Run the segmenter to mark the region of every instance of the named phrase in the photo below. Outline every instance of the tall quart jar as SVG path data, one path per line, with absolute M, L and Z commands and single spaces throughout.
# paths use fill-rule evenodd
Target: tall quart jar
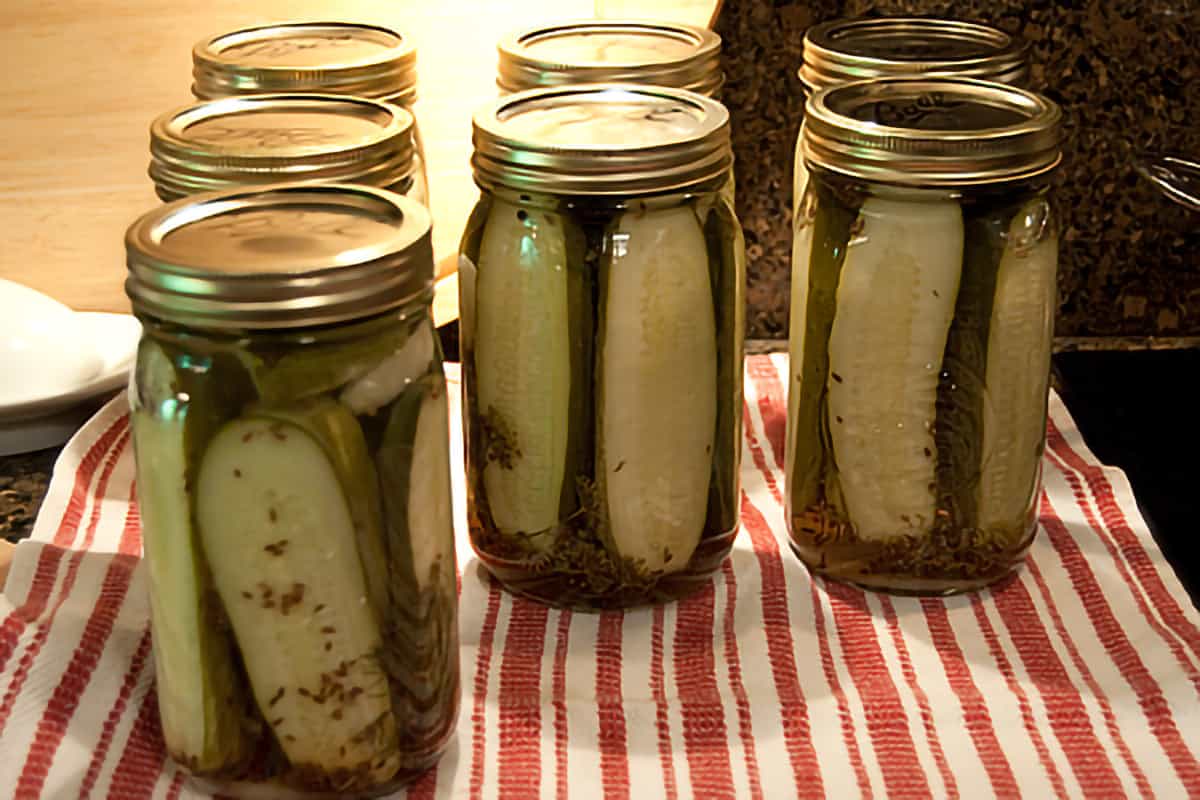
M 1016 569 L 1035 533 L 1055 303 L 1058 225 L 1048 191 L 1050 173 L 1060 161 L 1060 110 L 1044 97 L 1003 85 L 969 80 L 884 79 L 821 90 L 809 99 L 802 149 L 811 177 L 801 203 L 793 271 L 786 462 L 788 522 L 793 549 L 812 571 L 843 581 L 894 592 L 942 594 L 982 588 Z
M 193 48 L 193 94 L 202 101 L 236 95 L 286 93 L 319 93 L 360 96 L 400 105 L 414 116 L 417 97 L 416 49 L 408 37 L 382 26 L 343 22 L 296 22 L 248 28 L 199 41 Z M 414 121 L 413 138 L 416 146 L 414 179 L 417 196 L 428 198 L 426 161 L 418 127 Z
M 990 26 L 957 20 L 893 17 L 833 20 L 810 27 L 804 36 L 802 62 L 798 74 L 807 94 L 835 85 L 862 80 L 898 77 L 919 77 L 974 78 L 1027 88 L 1029 76 L 1028 47 L 1022 40 Z M 793 207 L 797 208 L 804 191 L 806 177 L 798 135 L 795 157 Z
M 452 525 L 446 388 L 429 308 L 433 271 L 428 212 L 414 201 L 368 187 L 278 184 L 255 193 L 244 189 L 205 194 L 163 206 L 139 219 L 127 232 L 128 294 L 144 330 L 130 392 L 139 502 L 149 589 L 159 712 L 167 750 L 207 789 L 237 796 L 284 796 L 287 788 L 335 798 L 386 793 L 434 764 L 451 736 L 459 701 L 455 560 Z
M 463 234 L 460 267 L 470 535 L 483 564 L 510 589 L 550 604 L 587 610 L 674 599 L 700 587 L 727 556 L 737 530 L 742 386 L 744 244 L 735 214 L 719 191 L 730 164 L 728 114 L 718 102 L 684 90 L 626 85 L 586 85 L 518 92 L 475 114 L 473 168 L 482 195 Z
M 415 181 L 416 170 L 412 115 L 398 106 L 351 96 L 286 94 L 233 97 L 199 103 L 167 112 L 152 122 L 150 175 L 160 197 L 167 202 L 200 192 L 288 181 L 308 181 L 367 184 L 400 193 L 425 204 L 427 199 Z

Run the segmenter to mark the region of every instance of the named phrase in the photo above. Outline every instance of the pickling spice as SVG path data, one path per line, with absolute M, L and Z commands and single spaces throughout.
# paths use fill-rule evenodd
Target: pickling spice
M 669 600 L 700 588 L 728 554 L 737 529 L 741 418 L 744 245 L 731 205 L 721 192 L 730 166 L 727 112 L 718 102 L 685 90 L 627 85 L 563 86 L 508 95 L 476 115 L 474 170 L 483 193 L 464 232 L 460 265 L 469 523 L 472 543 L 483 564 L 510 589 L 554 605 L 593 610 Z
M 235 795 L 299 789 L 321 796 L 381 794 L 401 786 L 434 764 L 451 737 L 459 703 L 457 616 L 446 385 L 429 307 L 433 274 L 429 213 L 415 201 L 364 186 L 277 184 L 260 191 L 233 189 L 176 201 L 142 217 L 127 232 L 128 293 L 144 331 L 130 395 L 139 502 L 150 596 L 158 704 L 167 751 L 209 789 Z
M 793 549 L 816 572 L 866 587 L 911 593 L 949 593 L 983 587 L 1013 572 L 1033 540 L 1045 433 L 1059 228 L 1049 192 L 1049 177 L 1061 157 L 1059 108 L 1045 98 L 1019 89 L 980 81 L 912 78 L 847 84 L 819 91 L 810 98 L 801 146 L 810 177 L 797 214 L 792 281 L 791 369 L 786 452 L 788 523 Z

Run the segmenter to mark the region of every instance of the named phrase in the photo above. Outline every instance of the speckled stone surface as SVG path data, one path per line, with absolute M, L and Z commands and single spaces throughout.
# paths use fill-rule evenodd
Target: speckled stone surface
M 51 448 L 33 453 L 12 456 L 0 457 L 0 537 L 14 542 L 31 534 L 36 515 L 47 489 L 55 460 L 61 448 Z
M 911 15 L 948 17 L 986 22 L 1026 38 L 1032 45 L 1032 87 L 1060 102 L 1066 114 L 1067 152 L 1057 179 L 1064 232 L 1060 271 L 1060 307 L 1057 332 L 1061 336 L 1186 336 L 1200 334 L 1200 215 L 1168 201 L 1132 169 L 1132 156 L 1137 149 L 1167 150 L 1200 158 L 1200 0 L 1091 0 L 1064 4 L 1035 0 L 726 0 L 716 26 L 724 41 L 727 84 L 722 94 L 734 122 L 738 211 L 746 231 L 749 261 L 748 336 L 762 339 L 787 335 L 792 165 L 795 137 L 802 115 L 803 94 L 798 77 L 803 35 L 809 24 L 837 17 Z

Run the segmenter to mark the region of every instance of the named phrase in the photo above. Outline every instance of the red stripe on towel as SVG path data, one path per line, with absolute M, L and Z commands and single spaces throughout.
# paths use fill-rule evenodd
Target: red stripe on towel
M 501 601 L 501 591 L 496 580 L 489 576 L 484 579 L 488 587 L 488 603 L 481 629 L 476 661 L 476 672 L 473 689 L 472 730 L 472 753 L 470 771 L 470 798 L 482 797 L 486 747 L 486 702 L 494 639 Z
M 861 700 L 867 728 L 889 797 L 926 797 L 930 795 L 930 788 L 920 764 L 910 733 L 907 714 L 884 658 L 865 596 L 861 590 L 834 581 L 820 581 L 828 596 L 844 662 Z
M 1043 493 L 1040 515 L 1042 524 L 1101 643 L 1133 691 L 1153 733 L 1184 786 L 1200 787 L 1200 765 L 1179 732 L 1161 687 L 1153 677 L 1114 614 L 1103 589 L 1084 554 L 1066 526 L 1055 513 L 1047 497 Z
M 663 775 L 664 793 L 666 800 L 674 800 L 678 797 L 674 771 L 674 758 L 668 717 L 670 706 L 666 698 L 664 668 L 664 643 L 665 609 L 660 604 L 652 609 L 650 681 L 651 694 L 654 700 L 656 709 L 656 728 L 658 736 L 658 752 Z
M 23 654 L 14 673 L 9 687 L 0 705 L 0 735 L 4 730 L 17 699 L 38 655 L 48 639 L 53 629 L 53 623 L 58 611 L 63 605 L 73 589 L 80 565 L 93 539 L 101 517 L 102 503 L 98 500 L 93 506 L 92 512 L 81 548 L 72 553 L 56 600 L 47 617 L 38 628 L 33 639 Z M 94 495 L 101 499 L 105 497 L 109 481 L 128 439 L 127 430 L 120 437 L 105 461 Z
M 596 668 L 595 686 L 598 723 L 598 740 L 602 782 L 605 798 L 630 798 L 631 790 L 627 745 L 627 732 L 622 687 L 622 643 L 624 614 L 620 611 L 605 611 L 600 614 L 595 648 Z
M 1121 783 L 1093 729 L 1079 692 L 1072 682 L 1053 647 L 1046 629 L 1023 582 L 1019 580 L 1011 580 L 991 592 L 997 609 L 1029 677 L 1041 696 L 1050 725 L 1085 795 L 1089 797 L 1112 798 L 1124 793 Z
M 111 425 L 87 451 L 75 473 L 71 494 L 61 519 L 52 544 L 43 546 L 29 591 L 24 602 L 8 614 L 0 628 L 0 674 L 4 671 L 6 665 L 28 624 L 38 619 L 45 610 L 66 548 L 72 544 L 80 526 L 94 475 L 113 443 L 124 431 L 128 424 L 128 416 L 122 416 Z
M 731 798 L 735 796 L 723 705 L 717 683 L 714 644 L 715 612 L 715 590 L 711 580 L 700 590 L 678 602 L 674 646 L 674 662 L 675 684 L 678 691 L 684 741 L 693 797 Z
M 527 795 L 531 787 L 539 787 L 541 778 L 540 732 L 541 728 L 541 669 L 548 615 L 548 607 L 514 595 L 501 658 L 498 695 L 499 717 L 498 788 L 501 798 Z
M 1010 763 L 997 737 L 995 726 L 983 697 L 976 684 L 953 631 L 944 601 L 933 598 L 923 598 L 921 602 L 932 643 L 941 660 L 948 682 L 958 699 L 962 710 L 964 723 L 989 778 L 993 795 L 1000 797 L 1016 797 L 1020 794 Z
M 738 718 L 738 729 L 748 776 L 750 795 L 756 800 L 763 799 L 763 793 L 754 737 L 750 703 L 743 678 L 736 632 L 736 609 L 738 586 L 732 558 L 728 558 L 721 564 L 726 588 L 726 606 L 722 631 L 725 649 L 725 660 L 728 670 L 730 687 L 734 697 Z

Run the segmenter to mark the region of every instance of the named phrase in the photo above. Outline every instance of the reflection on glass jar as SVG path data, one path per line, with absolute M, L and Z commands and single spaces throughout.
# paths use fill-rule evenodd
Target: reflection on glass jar
M 193 47 L 193 95 L 203 100 L 245 95 L 285 93 L 353 95 L 398 105 L 414 116 L 412 135 L 415 146 L 412 196 L 428 204 L 429 191 L 424 150 L 414 108 L 417 97 L 416 49 L 407 36 L 384 27 L 347 22 L 295 22 L 248 28 L 204 39 Z
M 904 592 L 946 593 L 984 586 L 1012 572 L 1027 549 L 1035 530 L 1055 302 L 1058 228 L 1048 196 L 1048 173 L 1058 161 L 1058 108 L 1035 95 L 979 82 L 888 81 L 879 85 L 857 84 L 820 93 L 810 100 L 804 150 L 812 176 L 798 212 L 792 281 L 791 373 L 786 454 L 788 517 L 793 547 L 812 570 L 864 586 Z M 917 110 L 942 105 L 936 130 L 923 130 L 924 113 L 907 115 L 907 126 L 875 127 L 852 157 L 837 145 L 871 127 L 880 103 L 908 99 Z M 1007 119 L 1008 132 L 991 146 L 968 135 L 973 125 Z
M 727 555 L 737 529 L 741 396 L 743 242 L 733 210 L 717 192 L 729 163 L 727 116 L 720 105 L 687 91 L 627 86 L 526 92 L 512 96 L 476 116 L 476 178 L 484 192 L 463 236 L 461 274 L 470 531 L 482 562 L 510 589 L 552 604 L 586 609 L 615 607 L 675 598 L 701 586 Z M 532 154 L 553 151 L 555 162 L 536 176 L 522 168 Z M 625 171 L 595 169 L 600 162 L 624 164 Z
M 207 788 L 227 793 L 284 791 L 283 786 L 336 796 L 390 792 L 434 764 L 452 734 L 458 706 L 457 598 L 451 509 L 446 385 L 428 304 L 432 272 L 428 214 L 417 204 L 375 190 L 293 185 L 258 194 L 230 191 L 169 205 L 142 218 L 128 232 L 129 295 L 144 329 L 131 392 L 132 423 L 154 642 L 158 704 L 167 750 Z

